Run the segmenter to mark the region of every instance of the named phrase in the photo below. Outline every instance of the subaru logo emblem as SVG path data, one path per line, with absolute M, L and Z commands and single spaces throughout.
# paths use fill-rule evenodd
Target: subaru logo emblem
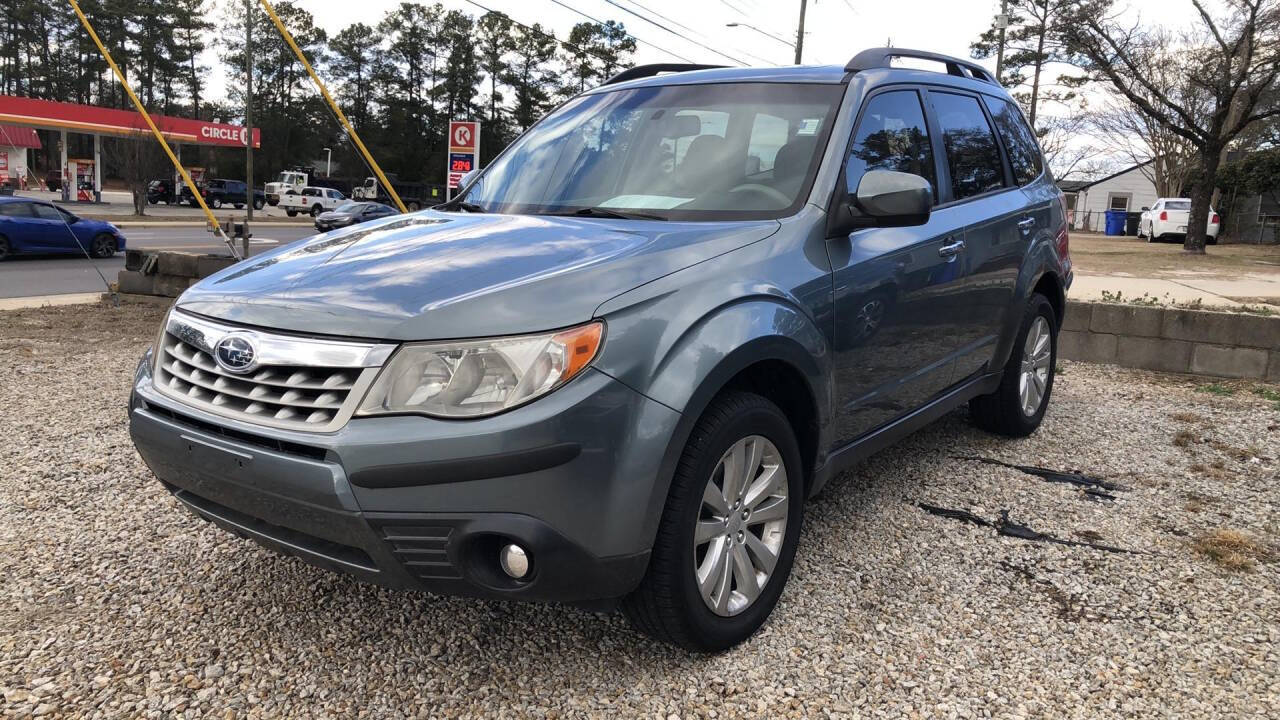
M 232 334 L 224 337 L 217 343 L 214 349 L 214 354 L 217 364 L 225 370 L 232 373 L 247 373 L 256 366 L 256 350 L 249 337 L 242 335 Z

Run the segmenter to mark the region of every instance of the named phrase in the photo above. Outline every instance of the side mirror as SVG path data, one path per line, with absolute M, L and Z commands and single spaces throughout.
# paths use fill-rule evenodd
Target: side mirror
M 882 170 L 873 170 L 865 173 L 861 179 L 852 200 L 859 209 L 872 218 L 878 227 L 923 225 L 928 220 L 932 205 L 932 187 L 926 178 L 914 174 Z
M 929 180 L 914 174 L 884 170 L 870 170 L 863 174 L 855 191 L 846 195 L 839 188 L 834 210 L 828 217 L 827 237 L 840 237 L 861 228 L 872 227 L 899 227 L 923 225 L 928 221 L 933 203 L 933 191 Z M 848 186 L 842 182 L 841 188 Z

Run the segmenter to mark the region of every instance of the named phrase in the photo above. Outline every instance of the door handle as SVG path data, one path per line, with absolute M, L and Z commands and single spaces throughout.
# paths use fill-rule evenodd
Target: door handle
M 1036 222 L 1035 217 L 1028 217 L 1021 220 L 1017 223 L 1018 227 L 1024 232 L 1030 231 L 1035 226 Z
M 955 256 L 965 248 L 965 241 L 962 239 L 941 246 L 938 251 L 940 256 L 949 258 Z

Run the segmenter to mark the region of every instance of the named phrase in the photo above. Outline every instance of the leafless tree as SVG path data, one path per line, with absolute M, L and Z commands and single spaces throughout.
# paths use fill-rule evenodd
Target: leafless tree
M 146 214 L 147 200 L 147 187 L 150 180 L 157 177 L 172 175 L 172 170 L 165 171 L 171 167 L 162 151 L 154 139 L 149 135 L 141 135 L 136 138 L 105 138 L 103 144 L 103 153 L 106 164 L 120 174 L 130 189 L 135 215 L 141 216 Z
M 1223 0 L 1221 15 L 1213 15 L 1202 0 L 1191 0 L 1198 23 L 1186 38 L 1195 42 L 1177 55 L 1180 71 L 1197 91 L 1187 96 L 1177 90 L 1182 84 L 1167 85 L 1150 70 L 1165 59 L 1161 51 L 1168 48 L 1159 30 L 1121 24 L 1118 14 L 1112 11 L 1109 0 L 1083 0 L 1057 27 L 1075 63 L 1092 77 L 1106 81 L 1139 112 L 1169 132 L 1187 141 L 1194 152 L 1198 166 L 1188 194 L 1192 202 L 1184 251 L 1204 254 L 1207 222 L 1217 173 L 1228 147 L 1245 129 L 1280 114 L 1280 106 L 1263 101 L 1280 76 L 1280 0 Z
M 1083 111 L 1062 115 L 1042 115 L 1036 133 L 1047 163 L 1057 181 L 1091 177 L 1102 174 L 1107 167 L 1106 147 L 1090 137 L 1090 115 Z

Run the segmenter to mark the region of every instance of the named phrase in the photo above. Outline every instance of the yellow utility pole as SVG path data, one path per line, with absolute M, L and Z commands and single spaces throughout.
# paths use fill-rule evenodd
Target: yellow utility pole
M 241 259 L 237 253 L 233 243 L 227 236 L 207 205 L 200 193 L 145 109 L 108 51 L 101 41 L 76 0 L 69 0 L 71 6 L 89 35 L 123 87 L 131 101 L 183 179 L 185 184 L 205 214 L 215 231 L 227 245 L 234 257 Z
M 282 36 L 293 51 L 330 107 L 381 183 L 402 213 L 408 211 L 398 194 L 369 152 L 344 114 L 330 95 L 326 87 L 312 67 L 288 30 L 276 13 L 268 0 L 258 0 L 273 22 Z

